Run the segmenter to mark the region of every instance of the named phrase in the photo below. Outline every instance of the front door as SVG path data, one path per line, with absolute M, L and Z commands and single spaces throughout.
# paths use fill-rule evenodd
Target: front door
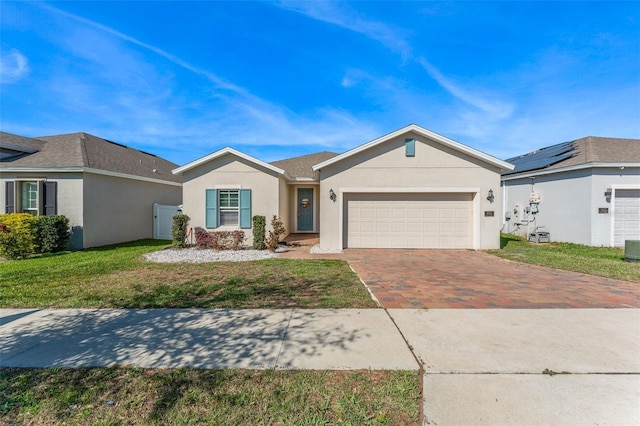
M 297 197 L 297 231 L 313 231 L 313 188 L 298 188 Z

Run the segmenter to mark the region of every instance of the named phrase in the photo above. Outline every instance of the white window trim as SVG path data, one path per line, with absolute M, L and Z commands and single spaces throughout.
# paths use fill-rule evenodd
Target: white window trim
M 223 188 L 216 188 L 217 192 L 217 201 L 216 199 L 217 206 L 218 224 L 218 228 L 229 229 L 240 229 L 240 188 L 231 188 L 228 186 Z M 237 192 L 237 207 L 224 207 L 225 211 L 235 211 L 237 214 L 237 220 L 235 224 L 222 224 L 222 214 L 223 208 L 220 202 L 221 195 L 223 191 L 232 192 Z

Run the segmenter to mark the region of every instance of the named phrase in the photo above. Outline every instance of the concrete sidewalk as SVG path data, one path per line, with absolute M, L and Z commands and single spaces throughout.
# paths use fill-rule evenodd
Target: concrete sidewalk
M 585 424 L 640 425 L 640 309 L 461 310 L 457 309 L 431 310 L 390 309 L 390 314 L 424 366 L 424 406 L 425 424 L 452 425 L 488 424 L 493 425 L 543 424 L 548 425 L 580 425 Z M 543 374 L 544 370 L 563 374 Z
M 527 424 L 566 425 L 593 424 L 640 425 L 640 309 L 610 309 L 470 310 L 452 309 L 430 310 L 405 309 L 327 310 L 198 310 L 192 309 L 108 310 L 57 309 L 53 310 L 0 310 L 0 367 L 95 366 L 130 365 L 145 367 L 247 368 L 252 369 L 392 369 L 417 370 L 424 367 L 424 424 L 455 425 L 485 424 L 516 425 Z
M 52 310 L 0 310 L 0 367 L 79 367 L 125 365 L 144 367 L 189 367 L 218 369 L 231 368 L 266 369 L 389 369 L 418 370 L 419 365 L 386 312 L 381 309 L 352 310 L 348 309 L 307 310 L 299 309 L 274 310 L 178 309 L 124 310 L 101 309 L 56 309 Z

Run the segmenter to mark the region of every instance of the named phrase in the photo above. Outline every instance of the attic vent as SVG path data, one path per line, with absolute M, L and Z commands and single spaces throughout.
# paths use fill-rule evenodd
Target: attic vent
M 405 153 L 406 157 L 414 157 L 415 155 L 415 139 L 411 138 L 406 138 L 405 141 Z

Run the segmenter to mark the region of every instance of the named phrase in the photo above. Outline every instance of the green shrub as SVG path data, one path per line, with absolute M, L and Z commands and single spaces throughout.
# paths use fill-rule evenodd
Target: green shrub
M 34 254 L 36 249 L 36 235 L 35 230 L 37 218 L 31 214 L 25 213 L 12 213 L 0 215 L 0 256 L 11 260 L 23 258 Z
M 188 229 L 188 225 L 190 218 L 188 215 L 179 213 L 173 217 L 172 234 L 173 246 L 181 248 L 186 246 L 186 241 Z
M 48 253 L 60 251 L 65 249 L 70 237 L 69 221 L 67 217 L 63 215 L 54 215 L 50 216 L 39 216 L 35 222 L 36 250 L 41 253 Z
M 252 220 L 253 220 L 253 248 L 257 250 L 263 250 L 266 248 L 265 243 L 265 234 L 266 220 L 265 216 L 254 216 Z
M 269 250 L 273 252 L 278 248 L 281 236 L 285 234 L 286 232 L 283 222 L 275 215 L 274 215 L 271 222 L 272 230 L 269 231 L 269 235 L 266 241 L 266 245 Z

